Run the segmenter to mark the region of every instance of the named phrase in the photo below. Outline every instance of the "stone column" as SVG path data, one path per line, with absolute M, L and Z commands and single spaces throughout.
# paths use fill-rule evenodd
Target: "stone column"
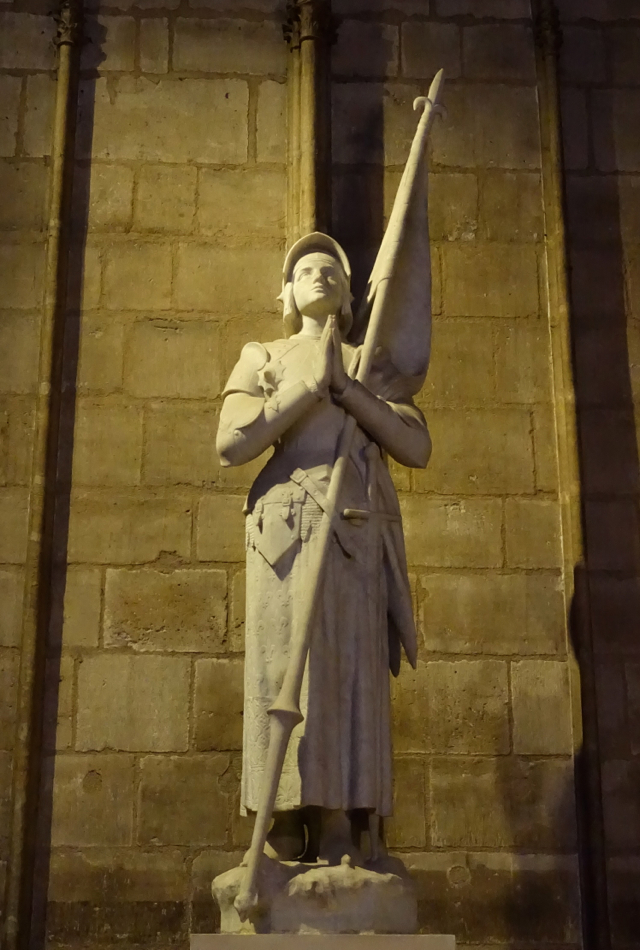
M 290 47 L 289 76 L 289 190 L 287 227 L 289 244 L 303 234 L 316 230 L 329 232 L 331 227 L 331 83 L 330 50 L 332 39 L 331 0 L 292 0 L 288 7 L 285 34 Z
M 609 942 L 604 836 L 590 593 L 584 534 L 584 499 L 579 457 L 579 443 L 573 359 L 574 343 L 569 286 L 564 211 L 564 176 L 558 84 L 558 54 L 562 38 L 555 0 L 533 0 L 532 9 L 534 27 L 541 140 L 543 202 L 546 237 L 546 293 L 549 316 L 552 373 L 561 515 L 564 586 L 572 650 L 570 656 L 570 681 L 576 773 L 576 790 L 584 939 L 605 950 Z
M 73 157 L 82 0 L 62 0 L 57 20 L 58 70 L 53 122 L 49 191 L 50 199 L 42 316 L 40 326 L 38 374 L 32 462 L 29 487 L 28 536 L 26 551 L 18 691 L 12 771 L 12 802 L 9 861 L 5 897 L 6 912 L 1 942 L 2 950 L 28 946 L 30 941 L 39 790 L 42 754 L 43 705 L 46 644 L 51 614 L 55 506 L 58 455 L 69 228 L 68 213 L 71 189 L 70 163 Z

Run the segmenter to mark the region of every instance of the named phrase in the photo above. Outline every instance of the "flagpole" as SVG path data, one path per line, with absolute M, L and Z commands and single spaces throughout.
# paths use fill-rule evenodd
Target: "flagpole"
M 288 665 L 278 697 L 268 711 L 270 728 L 268 752 L 261 787 L 251 845 L 245 859 L 246 869 L 242 884 L 234 903 L 241 920 L 251 917 L 258 904 L 258 876 L 288 744 L 292 731 L 304 718 L 300 710 L 300 697 L 307 656 L 309 651 L 314 618 L 319 607 L 324 570 L 329 550 L 334 519 L 340 516 L 337 504 L 342 491 L 346 467 L 357 424 L 354 416 L 348 415 L 343 427 L 327 494 L 327 502 L 314 544 L 315 558 L 310 571 L 311 581 L 295 622 Z M 439 70 L 432 83 L 427 97 L 421 97 L 414 102 L 414 108 L 424 107 L 401 182 L 387 230 L 376 263 L 381 259 L 382 273 L 370 290 L 369 298 L 374 300 L 356 377 L 360 383 L 366 384 L 380 338 L 388 289 L 401 241 L 414 183 L 423 155 L 429 129 L 439 108 L 438 101 L 443 81 L 443 71 Z

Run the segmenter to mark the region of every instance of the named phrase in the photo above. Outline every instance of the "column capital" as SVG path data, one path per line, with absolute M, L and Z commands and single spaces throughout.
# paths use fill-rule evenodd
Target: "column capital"
M 53 43 L 58 47 L 65 45 L 73 46 L 79 42 L 81 33 L 80 24 L 79 8 L 78 3 L 73 0 L 62 0 L 59 10 L 53 15 L 57 26 L 57 32 Z
M 285 23 L 283 29 L 285 38 L 291 47 L 298 47 L 303 40 L 311 40 L 329 45 L 335 41 L 336 29 L 335 24 L 331 11 L 331 0 L 291 0 L 287 3 Z

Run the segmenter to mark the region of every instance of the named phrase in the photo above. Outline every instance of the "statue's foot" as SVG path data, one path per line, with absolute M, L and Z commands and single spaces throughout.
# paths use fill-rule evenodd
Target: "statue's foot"
M 334 811 L 323 811 L 321 832 L 318 853 L 318 860 L 333 865 L 343 864 L 343 859 L 348 858 L 350 864 L 362 866 L 364 861 L 361 851 L 353 844 L 350 822 L 345 812 L 341 810 Z
M 303 854 L 305 850 L 306 840 L 302 816 L 299 811 L 293 810 L 292 811 L 280 812 L 275 813 L 272 827 L 268 834 L 264 849 L 264 853 L 271 858 L 282 861 L 291 861 L 298 860 Z

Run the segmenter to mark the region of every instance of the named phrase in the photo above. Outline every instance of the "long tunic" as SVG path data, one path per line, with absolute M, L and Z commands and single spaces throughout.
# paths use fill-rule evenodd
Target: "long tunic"
M 401 641 L 411 661 L 415 662 L 416 641 L 399 507 L 395 491 L 379 446 L 358 426 L 353 442 L 338 510 L 371 511 L 369 518 L 342 517 L 332 536 L 322 584 L 322 596 L 314 620 L 301 697 L 302 723 L 293 730 L 276 799 L 275 810 L 286 810 L 314 804 L 330 809 L 367 808 L 383 816 L 392 814 L 392 762 L 389 669 L 398 674 Z M 274 446 L 274 453 L 253 484 L 246 503 L 247 592 L 243 759 L 241 811 L 257 809 L 269 738 L 268 710 L 277 697 L 287 667 L 291 639 L 304 592 L 308 589 L 319 526 L 346 412 L 327 395 L 293 424 Z M 225 393 L 246 392 L 277 408 L 279 394 L 309 374 L 318 342 L 302 336 L 263 345 L 249 344 L 225 387 Z M 415 426 L 425 422 L 410 399 L 393 405 Z M 393 378 L 379 378 L 379 389 L 393 389 Z M 344 345 L 346 359 L 354 350 Z

